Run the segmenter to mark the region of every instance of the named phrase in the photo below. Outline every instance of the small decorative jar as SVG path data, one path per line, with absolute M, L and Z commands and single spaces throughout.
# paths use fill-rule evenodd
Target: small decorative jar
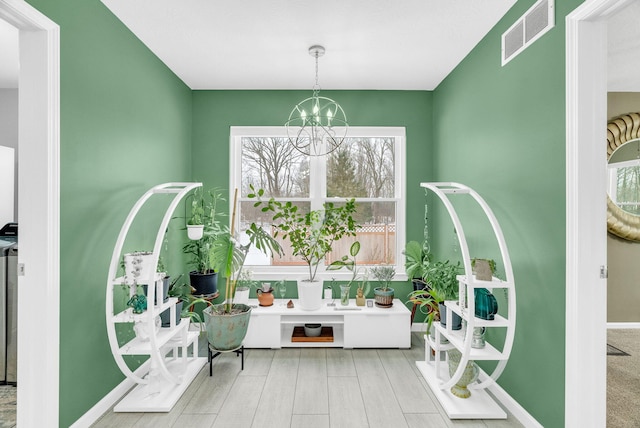
M 272 306 L 274 301 L 273 290 L 274 289 L 270 289 L 267 291 L 262 290 L 264 289 L 258 289 L 257 292 L 257 296 L 259 303 L 260 306 Z

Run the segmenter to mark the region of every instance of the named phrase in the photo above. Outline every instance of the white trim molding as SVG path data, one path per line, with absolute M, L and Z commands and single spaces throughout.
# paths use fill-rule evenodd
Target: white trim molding
M 70 426 L 70 428 L 88 428 L 96 422 L 106 413 L 123 397 L 134 387 L 137 385 L 134 381 L 128 378 L 126 378 L 117 386 Z M 150 365 L 150 361 L 147 361 L 134 371 L 135 376 L 141 377 L 148 373 Z
M 543 428 L 543 426 L 530 414 L 497 383 L 495 383 L 486 389 L 494 396 L 496 400 L 500 402 L 505 409 L 510 413 L 526 428 Z
M 18 262 L 25 268 L 18 280 L 18 383 L 17 425 L 27 427 L 58 425 L 59 415 L 59 175 L 59 26 L 22 0 L 0 0 L 0 18 L 19 29 L 20 76 L 19 81 L 19 192 L 18 199 L 19 246 Z M 38 307 L 38 316 L 33 316 L 31 304 L 34 295 L 47 304 Z
M 608 322 L 607 325 L 607 329 L 640 329 L 640 322 Z
M 600 278 L 600 267 L 606 265 L 606 164 L 606 129 L 607 15 L 630 0 L 588 0 L 566 17 L 566 322 L 565 345 L 565 427 L 606 426 L 606 312 L 592 309 L 606 307 L 606 279 Z

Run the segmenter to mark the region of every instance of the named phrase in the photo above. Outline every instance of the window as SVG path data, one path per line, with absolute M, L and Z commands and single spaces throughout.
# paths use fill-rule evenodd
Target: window
M 327 200 L 339 204 L 341 200 L 355 198 L 358 206 L 357 221 L 362 226 L 354 238 L 343 238 L 324 262 L 325 266 L 346 254 L 354 239 L 361 241 L 361 249 L 357 261 L 359 266 L 382 264 L 395 264 L 397 274 L 404 273 L 404 263 L 401 253 L 405 240 L 404 224 L 405 212 L 405 165 L 404 161 L 405 129 L 382 127 L 349 127 L 348 137 L 337 150 L 325 156 L 311 157 L 301 154 L 288 143 L 284 127 L 231 127 L 231 189 L 238 188 L 240 204 L 236 214 L 238 231 L 243 232 L 253 221 L 269 230 L 272 215 L 252 206 L 255 201 L 248 199 L 249 185 L 265 190 L 265 197 L 294 203 L 304 210 L 319 210 Z M 246 263 L 258 278 L 277 278 L 283 275 L 303 273 L 305 264 L 291 255 L 286 242 L 281 242 L 285 251 L 284 256 L 271 258 L 258 252 L 251 253 Z M 321 264 L 318 275 L 325 279 L 350 275 L 347 271 L 325 272 Z

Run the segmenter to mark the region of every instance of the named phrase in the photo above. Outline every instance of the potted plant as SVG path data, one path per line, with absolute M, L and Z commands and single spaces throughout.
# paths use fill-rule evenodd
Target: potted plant
M 471 261 L 472 268 L 475 275 L 476 280 L 491 281 L 496 270 L 496 262 L 492 259 L 473 258 Z
M 443 262 L 439 261 L 431 263 L 425 278 L 431 289 L 435 290 L 440 299 L 439 304 L 440 321 L 443 326 L 446 326 L 446 308 L 444 301 L 457 301 L 458 297 L 459 285 L 457 276 L 461 271 L 460 261 L 454 264 L 447 260 Z M 457 330 L 461 329 L 461 318 L 454 312 L 452 329 Z
M 316 210 L 304 213 L 295 205 L 289 201 L 285 202 L 277 201 L 273 198 L 266 201 L 259 200 L 265 194 L 262 189 L 257 191 L 251 186 L 252 192 L 247 197 L 258 199 L 254 206 L 262 206 L 262 212 L 274 212 L 273 218 L 275 231 L 274 237 L 281 235 L 282 239 L 288 239 L 292 248 L 292 254 L 301 258 L 306 264 L 308 268 L 308 276 L 304 279 L 298 281 L 298 295 L 300 308 L 304 310 L 316 310 L 320 308 L 322 303 L 322 281 L 316 280 L 316 276 L 319 265 L 331 251 L 333 243 L 346 236 L 355 236 L 358 226 L 353 217 L 357 210 L 354 199 L 346 200 L 343 205 L 337 206 L 330 202 L 325 202 L 323 210 Z
M 194 289 L 188 284 L 184 282 L 177 286 L 180 276 L 172 282 L 168 291 L 168 296 L 177 298 L 175 313 L 175 326 L 180 323 L 182 318 L 188 318 L 200 324 L 200 330 L 202 333 L 202 320 L 198 313 L 190 310 L 193 305 L 200 303 L 211 305 L 210 302 L 202 298 L 198 298 L 193 295 Z M 161 322 L 161 326 L 166 328 L 171 326 L 170 317 L 170 308 L 160 314 Z
M 253 275 L 251 270 L 245 269 L 240 272 L 236 285 L 234 297 L 234 303 L 248 304 L 249 295 L 252 287 L 257 286 L 257 281 L 253 280 Z
M 204 229 L 202 238 L 198 240 L 191 240 L 184 245 L 183 252 L 191 257 L 190 264 L 195 268 L 189 273 L 191 286 L 195 289 L 194 295 L 204 297 L 214 296 L 218 293 L 217 286 L 218 273 L 211 258 L 212 247 L 215 241 L 221 236 L 228 234 L 228 227 L 222 224 L 220 218 L 225 215 L 218 211 L 218 204 L 225 200 L 220 189 L 212 189 L 207 192 L 208 198 L 202 198 L 202 202 L 197 204 L 203 206 L 202 217 Z
M 152 262 L 154 253 L 146 251 L 135 251 L 133 252 L 124 254 L 122 259 L 121 266 L 124 270 L 124 277 L 126 285 L 136 285 L 141 283 L 141 281 L 146 281 L 152 277 L 152 272 L 156 272 Z
M 379 287 L 374 288 L 375 303 L 377 307 L 388 308 L 393 305 L 394 293 L 394 289 L 390 287 L 390 284 L 395 275 L 395 270 L 394 266 L 384 265 L 370 267 L 370 271 L 376 280 L 380 282 Z
M 409 300 L 411 304 L 418 305 L 420 311 L 426 315 L 424 322 L 427 324 L 425 333 L 434 338 L 432 327 L 434 321 L 440 321 L 439 304 L 446 300 L 434 289 L 432 289 L 427 286 L 426 288 L 412 291 L 409 295 Z M 441 342 L 445 342 L 446 338 L 443 337 Z
M 405 270 L 408 278 L 412 279 L 414 290 L 420 290 L 425 288 L 426 283 L 425 279 L 431 260 L 431 254 L 426 243 L 421 244 L 416 241 L 408 241 L 403 252 L 405 256 Z
M 187 223 L 187 233 L 190 240 L 198 240 L 202 238 L 204 231 L 204 200 L 202 196 L 202 187 L 197 187 L 194 191 L 191 203 L 191 215 Z
M 227 351 L 239 349 L 245 336 L 250 318 L 251 308 L 245 304 L 234 303 L 233 299 L 238 278 L 242 276 L 245 260 L 250 248 L 254 247 L 268 255 L 281 254 L 281 248 L 278 242 L 262 228 L 253 223 L 245 230 L 249 241 L 245 244 L 241 244 L 239 239 L 235 234 L 235 220 L 237 201 L 237 188 L 234 197 L 231 230 L 217 235 L 211 246 L 210 255 L 211 260 L 216 269 L 223 273 L 226 279 L 225 300 L 224 304 L 210 305 L 203 312 L 208 341 L 211 348 L 220 351 Z

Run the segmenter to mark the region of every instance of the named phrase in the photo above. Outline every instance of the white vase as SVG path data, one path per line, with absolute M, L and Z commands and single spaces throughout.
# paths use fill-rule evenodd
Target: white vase
M 297 283 L 298 287 L 298 295 L 299 307 L 303 310 L 308 310 L 308 311 L 321 309 L 322 303 L 322 299 L 323 281 L 312 281 L 299 279 Z
M 140 284 L 145 284 L 155 280 L 155 267 L 152 262 L 153 256 L 153 252 L 144 252 L 136 252 L 124 254 L 125 280 L 126 284 L 131 285 L 135 283 Z
M 240 287 L 236 287 L 235 294 L 233 301 L 236 304 L 243 304 L 248 305 L 249 297 L 249 291 L 250 291 L 249 287 L 245 287 L 241 286 Z
M 202 238 L 203 236 L 203 231 L 204 225 L 187 225 L 187 230 L 188 238 L 191 240 L 198 240 Z
M 137 338 L 143 341 L 148 341 L 151 334 L 156 334 L 161 327 L 161 320 L 160 316 L 156 316 L 153 324 L 150 329 L 147 319 L 141 320 L 137 320 L 134 324 L 133 328 Z

